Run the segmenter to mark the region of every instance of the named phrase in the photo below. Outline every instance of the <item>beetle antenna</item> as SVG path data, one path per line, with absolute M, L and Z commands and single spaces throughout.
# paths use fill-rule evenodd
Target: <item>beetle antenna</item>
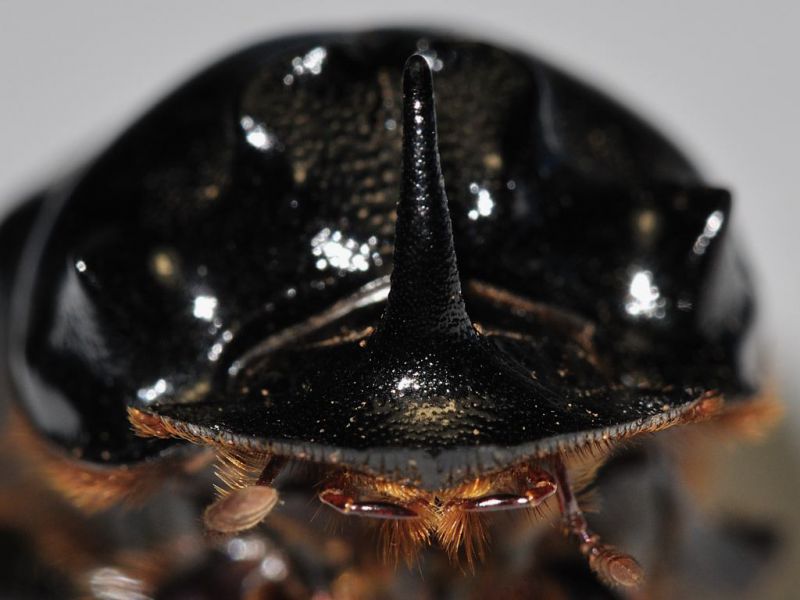
M 384 334 L 412 332 L 422 337 L 443 333 L 471 333 L 473 329 L 463 302 L 454 246 L 451 221 L 438 149 L 435 104 L 431 71 L 427 61 L 422 55 L 414 54 L 406 62 L 403 77 L 403 140 L 401 189 L 397 212 L 393 268 L 388 304 L 379 330 Z
M 223 453 L 219 456 L 227 462 L 227 466 L 219 475 L 231 489 L 221 494 L 204 512 L 204 521 L 207 529 L 216 533 L 231 534 L 251 529 L 264 520 L 277 504 L 279 496 L 272 484 L 287 462 L 285 457 L 271 455 L 266 457 L 266 462 L 260 469 L 260 473 L 257 479 L 251 483 L 247 482 L 248 476 L 247 472 L 252 466 L 248 462 L 246 453 L 243 460 L 231 452 Z

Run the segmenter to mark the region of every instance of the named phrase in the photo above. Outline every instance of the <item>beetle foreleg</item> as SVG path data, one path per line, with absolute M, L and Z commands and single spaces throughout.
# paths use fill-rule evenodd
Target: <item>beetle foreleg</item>
M 390 502 L 375 500 L 360 501 L 355 499 L 344 490 L 336 489 L 326 489 L 319 494 L 320 501 L 341 514 L 382 519 L 416 519 L 420 518 L 416 512 L 409 508 Z
M 539 506 L 556 492 L 556 482 L 550 474 L 539 470 L 530 470 L 521 478 L 525 489 L 521 494 L 499 493 L 485 495 L 480 497 L 463 500 L 459 502 L 461 509 L 467 512 L 487 512 L 507 510 L 522 508 L 534 508 Z
M 633 557 L 617 550 L 612 546 L 602 543 L 598 535 L 591 531 L 573 493 L 564 463 L 558 457 L 553 463 L 557 485 L 559 504 L 566 533 L 577 538 L 581 553 L 588 559 L 590 567 L 601 578 L 609 584 L 627 587 L 638 587 L 643 581 L 643 572 L 641 567 Z
M 329 481 L 318 495 L 319 501 L 341 514 L 350 516 L 369 517 L 363 520 L 381 524 L 379 537 L 381 553 L 385 561 L 396 563 L 403 560 L 410 566 L 419 554 L 420 549 L 428 545 L 430 541 L 432 522 L 434 515 L 430 498 L 412 489 L 397 485 L 364 480 L 346 473 Z

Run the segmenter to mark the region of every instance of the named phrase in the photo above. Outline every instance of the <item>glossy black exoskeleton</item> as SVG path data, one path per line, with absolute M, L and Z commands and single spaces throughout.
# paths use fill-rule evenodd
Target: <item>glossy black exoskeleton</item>
M 734 408 L 757 392 L 750 338 L 753 305 L 750 284 L 729 232 L 730 194 L 706 184 L 688 160 L 657 132 L 606 97 L 537 59 L 491 46 L 431 32 L 381 32 L 290 37 L 253 47 L 208 69 L 154 108 L 78 176 L 30 201 L 16 216 L 4 275 L 8 280 L 3 339 L 18 400 L 38 432 L 84 463 L 130 467 L 176 451 L 175 437 L 336 468 L 433 493 L 534 460 L 538 468 L 566 452 L 607 443 Z M 345 511 L 377 511 L 389 519 L 409 517 L 399 507 L 356 503 L 337 487 L 322 500 Z M 562 508 L 568 516 L 574 503 L 557 464 L 526 478 L 558 490 Z M 468 510 L 534 499 L 531 489 L 520 496 L 491 495 Z

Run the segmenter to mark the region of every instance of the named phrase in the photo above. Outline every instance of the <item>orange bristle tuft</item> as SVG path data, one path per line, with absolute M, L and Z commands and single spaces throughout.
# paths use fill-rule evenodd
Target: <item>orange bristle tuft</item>
M 463 510 L 457 503 L 447 507 L 440 513 L 436 529 L 437 540 L 453 562 L 458 562 L 461 557 L 469 569 L 473 571 L 476 561 L 482 561 L 485 557 L 488 538 L 484 520 L 481 515 Z
M 431 540 L 431 520 L 423 517 L 418 519 L 402 520 L 385 520 L 380 523 L 380 553 L 383 560 L 389 564 L 398 564 L 402 562 L 411 567 L 423 548 L 427 547 Z
M 214 485 L 219 495 L 225 495 L 231 491 L 254 485 L 263 471 L 272 456 L 266 452 L 240 449 L 220 446 L 216 448 L 216 475 L 223 485 Z

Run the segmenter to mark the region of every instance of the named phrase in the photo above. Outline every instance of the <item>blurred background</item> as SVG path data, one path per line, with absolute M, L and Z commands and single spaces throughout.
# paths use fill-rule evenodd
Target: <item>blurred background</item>
M 204 65 L 252 41 L 287 33 L 325 29 L 350 29 L 403 24 L 458 30 L 537 53 L 611 93 L 656 123 L 697 161 L 712 183 L 732 189 L 735 199 L 734 222 L 753 264 L 759 286 L 763 341 L 776 390 L 786 404 L 786 417 L 773 436 L 757 447 L 736 448 L 720 473 L 719 488 L 730 508 L 752 511 L 786 529 L 785 549 L 775 573 L 771 598 L 790 598 L 800 581 L 798 544 L 800 493 L 798 470 L 800 418 L 800 247 L 800 204 L 796 188 L 800 133 L 800 80 L 797 63 L 800 47 L 800 4 L 788 2 L 737 3 L 683 0 L 663 3 L 623 0 L 589 3 L 570 0 L 548 1 L 432 3 L 407 0 L 392 5 L 357 1 L 275 3 L 247 0 L 224 4 L 192 1 L 117 3 L 72 0 L 68 3 L 0 1 L 0 213 L 5 213 L 21 196 L 96 153 L 147 107 Z

